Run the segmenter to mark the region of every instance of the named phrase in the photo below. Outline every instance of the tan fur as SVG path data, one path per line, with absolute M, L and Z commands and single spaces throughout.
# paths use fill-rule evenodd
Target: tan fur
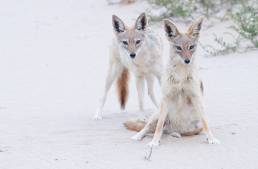
M 128 69 L 125 68 L 121 74 L 121 75 L 117 80 L 117 86 L 118 96 L 121 108 L 124 109 L 127 101 L 128 99 L 128 93 L 129 95 L 128 88 L 129 74 Z
M 202 132 L 203 129 L 201 128 L 197 128 L 193 130 L 193 131 L 180 134 L 183 136 L 190 136 L 197 135 Z
M 188 36 L 198 38 L 199 36 L 199 34 L 201 27 L 202 22 L 204 18 L 203 17 L 199 17 L 196 21 L 191 24 L 190 25 L 187 30 L 187 33 L 186 33 Z
M 124 126 L 129 130 L 133 131 L 137 131 L 138 132 L 143 129 L 146 123 L 146 122 L 140 120 L 134 119 L 130 119 L 124 122 Z

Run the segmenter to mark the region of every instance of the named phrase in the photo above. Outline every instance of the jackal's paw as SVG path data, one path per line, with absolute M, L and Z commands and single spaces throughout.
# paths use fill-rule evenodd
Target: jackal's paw
M 172 137 L 181 138 L 182 137 L 180 133 L 176 132 L 174 132 L 170 134 Z
M 211 138 L 207 138 L 208 145 L 209 144 L 220 144 L 220 141 L 217 139 L 213 137 Z
M 148 118 L 148 116 L 142 113 L 139 114 L 139 116 L 138 114 L 136 118 L 140 121 L 147 122 Z
M 122 109 L 121 108 L 120 113 L 127 113 L 127 110 L 126 109 Z
M 147 144 L 149 147 L 158 147 L 160 144 L 160 142 L 158 141 L 153 140 Z
M 97 113 L 93 118 L 95 120 L 102 120 L 102 116 L 101 115 Z
M 136 134 L 130 138 L 133 140 L 139 141 L 143 139 L 143 135 L 139 133 Z

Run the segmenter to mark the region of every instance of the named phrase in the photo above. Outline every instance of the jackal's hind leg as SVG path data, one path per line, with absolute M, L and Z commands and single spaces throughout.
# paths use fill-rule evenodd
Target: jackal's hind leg
M 169 134 L 171 136 L 177 138 L 181 138 L 182 137 L 180 133 L 176 132 L 173 132 Z
M 117 77 L 121 74 L 122 70 L 123 70 L 121 65 L 119 64 L 113 64 L 111 65 L 110 65 L 107 77 L 106 78 L 104 93 L 100 101 L 100 105 L 97 110 L 95 115 L 94 118 L 95 119 L 97 120 L 102 119 L 102 113 L 104 105 L 106 101 L 107 95 L 109 90 L 112 85 L 112 84 L 116 78 Z
M 144 95 L 144 78 L 141 76 L 137 76 L 136 79 L 136 86 L 138 95 L 139 109 L 142 113 L 144 110 L 144 99 L 143 101 Z
M 158 113 L 154 113 L 149 119 L 148 121 L 142 130 L 136 134 L 131 138 L 134 140 L 142 140 L 148 132 L 154 132 L 155 130 L 155 128 L 159 115 Z
M 154 80 L 153 76 L 150 75 L 146 77 L 146 79 L 148 90 L 148 94 L 153 104 L 154 104 L 157 109 L 158 107 L 158 106 L 154 93 L 154 87 L 153 89 L 154 85 Z

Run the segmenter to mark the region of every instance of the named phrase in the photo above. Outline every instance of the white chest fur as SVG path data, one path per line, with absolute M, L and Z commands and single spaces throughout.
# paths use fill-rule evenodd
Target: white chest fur
M 165 77 L 164 75 L 162 90 L 163 88 L 163 95 L 168 101 L 168 116 L 171 126 L 174 131 L 182 134 L 191 132 L 197 128 L 201 128 L 201 114 L 196 106 L 196 102 L 201 96 L 200 81 L 196 72 L 193 67 L 191 68 L 182 69 L 177 67 L 173 67 L 172 69 L 168 69 Z

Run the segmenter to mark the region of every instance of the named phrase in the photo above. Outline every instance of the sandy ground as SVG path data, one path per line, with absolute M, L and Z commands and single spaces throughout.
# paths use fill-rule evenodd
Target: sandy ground
M 147 7 L 146 3 L 142 2 L 127 6 L 108 6 L 105 0 L 57 0 L 53 1 L 13 0 L 13 1 L 0 1 L 0 19 L 1 23 L 0 34 L 0 169 L 139 169 L 143 168 L 154 169 L 160 168 L 169 169 L 257 169 L 258 144 L 258 87 L 258 51 L 253 52 L 208 58 L 200 58 L 201 72 L 205 86 L 205 95 L 206 109 L 214 134 L 221 141 L 221 145 L 207 145 L 203 135 L 178 139 L 167 135 L 162 138 L 161 146 L 153 151 L 151 162 L 143 159 L 147 149 L 146 145 L 152 138 L 147 136 L 141 143 L 129 139 L 134 133 L 124 129 L 122 123 L 126 118 L 138 115 L 135 86 L 132 82 L 129 90 L 131 90 L 127 113 L 120 113 L 114 89 L 110 90 L 110 97 L 105 106 L 104 119 L 100 121 L 91 120 L 94 114 L 103 90 L 108 60 L 108 47 L 112 39 L 111 16 L 114 13 L 131 22 Z M 149 113 L 155 111 L 148 98 L 145 105 Z M 204 30 L 202 36 L 207 38 L 210 33 Z M 159 97 L 159 88 L 156 83 L 156 93 Z M 202 43 L 207 42 L 201 39 Z

